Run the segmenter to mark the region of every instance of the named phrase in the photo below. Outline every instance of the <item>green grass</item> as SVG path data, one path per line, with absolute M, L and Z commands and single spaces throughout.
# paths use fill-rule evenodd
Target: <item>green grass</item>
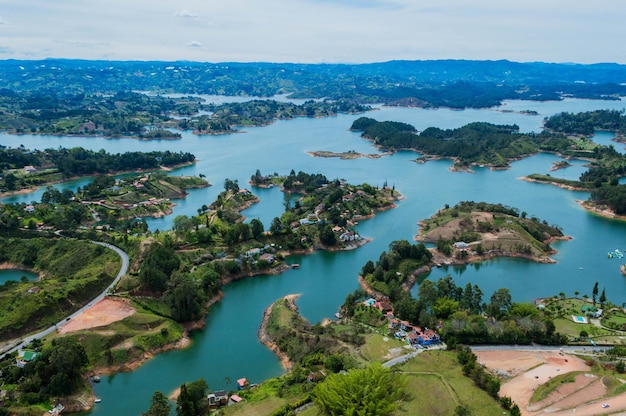
M 613 310 L 606 313 L 602 320 L 602 324 L 610 328 L 617 329 L 621 329 L 626 328 L 626 315 L 623 311 L 617 310 Z
M 547 382 L 537 387 L 531 397 L 530 402 L 531 403 L 539 402 L 547 397 L 560 386 L 565 383 L 571 383 L 575 382 L 575 376 L 582 373 L 580 372 L 570 372 L 572 373 L 562 374 L 552 378 Z
M 420 354 L 406 363 L 396 367 L 399 370 L 408 374 L 411 387 L 411 399 L 402 406 L 402 410 L 398 415 L 419 414 L 453 414 L 456 403 L 453 399 L 454 395 L 458 399 L 458 403 L 466 407 L 472 415 L 491 416 L 502 415 L 503 410 L 497 402 L 484 391 L 477 387 L 472 380 L 463 374 L 461 365 L 457 362 L 456 353 L 444 351 L 428 351 Z M 421 411 L 419 406 L 427 406 L 430 410 L 433 406 L 433 397 L 438 405 L 445 408 L 440 412 L 435 409 L 433 413 Z M 439 398 L 433 393 L 442 394 Z M 411 373 L 417 373 L 414 377 Z
M 360 354 L 366 361 L 384 361 L 384 357 L 388 355 L 390 349 L 395 348 L 403 347 L 407 345 L 406 342 L 401 341 L 393 337 L 386 337 L 375 333 L 366 335 L 366 343 L 360 349 Z M 411 351 L 402 350 L 406 353 Z M 387 339 L 387 341 L 384 341 L 385 337 Z
M 452 415 L 458 403 L 458 398 L 447 382 L 438 374 L 414 373 L 416 374 L 407 374 L 407 378 L 408 382 L 407 387 L 410 392 L 410 399 L 403 404 L 397 413 L 399 415 Z M 424 387 L 427 386 L 428 392 L 424 395 Z

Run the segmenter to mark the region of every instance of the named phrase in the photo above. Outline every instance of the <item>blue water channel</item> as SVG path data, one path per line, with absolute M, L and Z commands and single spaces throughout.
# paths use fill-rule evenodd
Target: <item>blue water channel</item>
M 151 229 L 169 230 L 176 215 L 194 215 L 203 204 L 210 204 L 221 190 L 225 179 L 237 179 L 243 189 L 254 172 L 288 174 L 291 170 L 325 174 L 329 179 L 342 178 L 351 183 L 367 183 L 380 186 L 386 182 L 406 197 L 397 207 L 360 223 L 357 228 L 360 235 L 373 238 L 372 242 L 356 250 L 336 253 L 321 252 L 289 259 L 302 267 L 274 276 L 264 276 L 238 281 L 226 287 L 224 299 L 210 310 L 205 328 L 193 334 L 189 349 L 159 354 L 135 371 L 103 377 L 95 392 L 102 400 L 91 414 L 138 414 L 148 408 L 150 398 L 156 389 L 168 394 L 182 383 L 204 377 L 211 389 L 236 389 L 232 381 L 245 376 L 253 383 L 284 373 L 277 358 L 257 340 L 257 332 L 264 309 L 275 300 L 289 293 L 301 293 L 297 303 L 304 317 L 313 322 L 332 317 L 348 293 L 356 289 L 359 270 L 369 260 L 375 261 L 391 242 L 398 239 L 412 240 L 418 230 L 417 222 L 432 215 L 446 204 L 453 205 L 462 200 L 484 201 L 508 205 L 560 227 L 572 240 L 554 243 L 556 264 L 539 264 L 517 259 L 500 259 L 467 266 L 434 269 L 427 278 L 434 279 L 450 274 L 459 285 L 471 282 L 480 285 L 487 298 L 497 288 L 508 287 L 516 301 L 529 301 L 537 297 L 566 293 L 590 294 L 596 280 L 614 304 L 625 302 L 626 278 L 619 273 L 619 259 L 608 259 L 606 253 L 617 248 L 626 252 L 626 223 L 596 216 L 583 210 L 575 201 L 587 199 L 588 194 L 525 181 L 518 178 L 533 173 L 549 173 L 553 176 L 574 179 L 587 169 L 584 161 L 570 161 L 574 166 L 556 171 L 549 171 L 560 157 L 550 154 L 540 154 L 512 163 L 511 169 L 493 171 L 487 168 L 476 168 L 474 173 L 450 172 L 451 161 L 443 160 L 415 164 L 416 153 L 405 151 L 375 159 L 365 158 L 350 160 L 311 157 L 307 152 L 319 150 L 378 153 L 377 149 L 348 128 L 359 115 L 341 115 L 322 119 L 302 118 L 277 122 L 266 127 L 250 128 L 240 133 L 216 136 L 198 136 L 186 131 L 179 141 L 138 141 L 131 139 L 83 138 L 0 134 L 0 144 L 40 149 L 77 146 L 116 153 L 125 151 L 180 150 L 195 153 L 197 164 L 172 171 L 173 175 L 204 175 L 215 186 L 190 192 L 186 199 L 178 200 L 173 215 L 147 221 Z M 623 101 L 566 100 L 559 102 L 510 101 L 500 108 L 462 111 L 380 107 L 366 115 L 375 119 L 407 122 L 422 130 L 430 126 L 453 128 L 475 121 L 518 125 L 523 132 L 540 131 L 543 119 L 555 113 L 624 108 Z M 242 213 L 249 219 L 259 218 L 268 229 L 272 219 L 283 212 L 285 197 L 278 188 L 251 189 L 262 201 Z M 7 198 L 3 202 L 29 202 L 40 198 L 39 192 Z M 596 138 L 604 144 L 613 144 L 610 134 L 600 133 Z M 87 183 L 79 180 L 58 186 L 74 189 Z M 536 115 L 524 113 L 525 109 L 535 111 Z

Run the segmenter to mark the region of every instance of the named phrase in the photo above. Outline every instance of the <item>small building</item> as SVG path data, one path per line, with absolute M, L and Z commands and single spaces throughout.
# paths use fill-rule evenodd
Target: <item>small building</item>
M 241 378 L 237 380 L 237 385 L 239 390 L 241 390 L 249 387 L 250 385 L 249 381 L 245 378 Z
M 232 396 L 231 394 L 229 401 L 228 400 L 228 405 L 230 405 L 238 403 L 242 401 L 244 399 L 239 396 L 235 394 L 233 394 Z
M 38 353 L 34 351 L 26 350 L 20 350 L 17 357 L 16 358 L 16 365 L 21 368 L 22 368 L 28 363 L 35 359 L 37 357 Z
M 275 258 L 273 254 L 267 253 L 263 253 L 259 258 L 259 260 L 262 260 L 266 261 L 271 264 L 272 263 L 274 262 Z
M 390 312 L 393 312 L 393 308 L 391 304 L 387 302 L 383 301 L 381 301 L 375 303 L 375 307 L 376 307 L 384 314 L 386 314 Z
M 455 249 L 460 250 L 468 250 L 470 246 L 466 243 L 461 241 L 459 242 L 455 242 L 454 245 Z
M 225 390 L 219 390 L 212 393 L 208 394 L 207 398 L 209 406 L 214 407 L 220 406 L 228 404 L 228 395 Z

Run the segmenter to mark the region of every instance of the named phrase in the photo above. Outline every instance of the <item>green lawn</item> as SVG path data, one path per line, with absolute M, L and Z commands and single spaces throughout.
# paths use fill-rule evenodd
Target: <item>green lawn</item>
M 401 348 L 407 345 L 406 342 L 401 341 L 393 337 L 387 337 L 374 333 L 366 336 L 366 343 L 360 349 L 360 355 L 368 361 L 385 361 L 390 349 L 397 348 Z M 410 352 L 412 350 L 404 351 L 402 354 Z
M 406 363 L 394 368 L 406 373 L 409 378 L 409 384 L 411 400 L 403 405 L 399 415 L 431 414 L 436 415 L 453 415 L 457 402 L 466 407 L 472 415 L 490 416 L 503 415 L 503 410 L 497 402 L 484 391 L 475 386 L 474 382 L 463 374 L 461 365 L 457 362 L 456 353 L 444 351 L 428 351 L 420 354 Z

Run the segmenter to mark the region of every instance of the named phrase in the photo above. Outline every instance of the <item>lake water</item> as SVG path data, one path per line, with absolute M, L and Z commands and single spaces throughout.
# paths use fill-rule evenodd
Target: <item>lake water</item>
M 498 288 L 508 287 L 516 301 L 529 301 L 537 297 L 566 293 L 590 294 L 596 280 L 612 302 L 622 304 L 626 290 L 626 277 L 619 273 L 619 259 L 607 259 L 607 252 L 617 248 L 626 252 L 626 224 L 587 213 L 574 200 L 587 198 L 588 194 L 520 180 L 522 176 L 534 173 L 549 173 L 556 177 L 575 179 L 586 170 L 583 162 L 574 161 L 572 167 L 552 172 L 549 168 L 561 158 L 550 154 L 540 154 L 512 163 L 511 169 L 500 171 L 478 168 L 472 173 L 450 172 L 451 161 L 443 160 L 420 164 L 413 162 L 417 155 L 406 151 L 376 159 L 340 160 L 336 158 L 314 158 L 305 152 L 320 150 L 378 153 L 377 149 L 348 128 L 359 115 L 341 115 L 320 119 L 302 118 L 277 122 L 267 127 L 249 128 L 243 133 L 214 136 L 197 136 L 185 131 L 179 141 L 138 141 L 129 139 L 76 138 L 29 135 L 0 135 L 0 145 L 50 148 L 78 146 L 111 152 L 163 150 L 191 151 L 197 156 L 197 164 L 173 171 L 174 175 L 204 175 L 215 186 L 190 192 L 186 199 L 177 201 L 173 216 L 147 220 L 151 229 L 169 229 L 176 215 L 194 215 L 203 204 L 210 204 L 222 189 L 226 178 L 237 179 L 243 189 L 254 172 L 288 174 L 291 170 L 325 174 L 329 179 L 342 178 L 352 183 L 367 183 L 380 186 L 386 182 L 407 197 L 398 206 L 358 225 L 359 234 L 373 238 L 372 242 L 357 250 L 335 253 L 322 252 L 290 259 L 302 266 L 277 276 L 266 276 L 238 281 L 226 287 L 224 299 L 210 310 L 205 329 L 194 334 L 192 346 L 185 350 L 160 354 L 135 371 L 104 377 L 95 392 L 102 400 L 91 414 L 136 414 L 147 410 L 152 393 L 158 389 L 167 395 L 182 383 L 204 378 L 212 389 L 236 389 L 233 380 L 246 376 L 253 384 L 283 372 L 276 357 L 257 340 L 257 331 L 265 307 L 286 294 L 299 293 L 298 305 L 303 315 L 312 323 L 333 316 L 349 292 L 357 288 L 358 271 L 369 260 L 375 261 L 391 242 L 398 239 L 412 240 L 418 229 L 417 222 L 430 216 L 446 204 L 452 205 L 465 200 L 503 203 L 559 226 L 573 240 L 554 243 L 556 264 L 537 264 L 517 259 L 499 259 L 469 266 L 434 269 L 427 278 L 436 279 L 450 273 L 459 286 L 471 281 L 483 289 L 486 299 Z M 407 122 L 422 130 L 428 127 L 455 128 L 473 121 L 518 125 L 523 132 L 540 131 L 543 119 L 555 113 L 624 108 L 623 101 L 566 100 L 561 102 L 510 101 L 500 108 L 462 111 L 380 107 L 364 115 L 377 119 Z M 259 218 L 268 229 L 272 219 L 283 211 L 285 198 L 278 188 L 253 191 L 262 201 L 242 213 L 249 219 Z M 37 192 L 8 198 L 3 202 L 29 202 L 41 196 Z M 602 133 L 595 138 L 604 144 L 612 143 L 610 135 Z M 74 189 L 87 183 L 80 180 L 61 185 Z M 538 111 L 537 115 L 522 114 L 524 110 Z
M 34 281 L 38 278 L 37 274 L 27 271 L 16 269 L 2 269 L 0 272 L 0 285 L 2 285 L 8 281 L 13 281 L 20 282 L 24 275 L 29 281 Z

